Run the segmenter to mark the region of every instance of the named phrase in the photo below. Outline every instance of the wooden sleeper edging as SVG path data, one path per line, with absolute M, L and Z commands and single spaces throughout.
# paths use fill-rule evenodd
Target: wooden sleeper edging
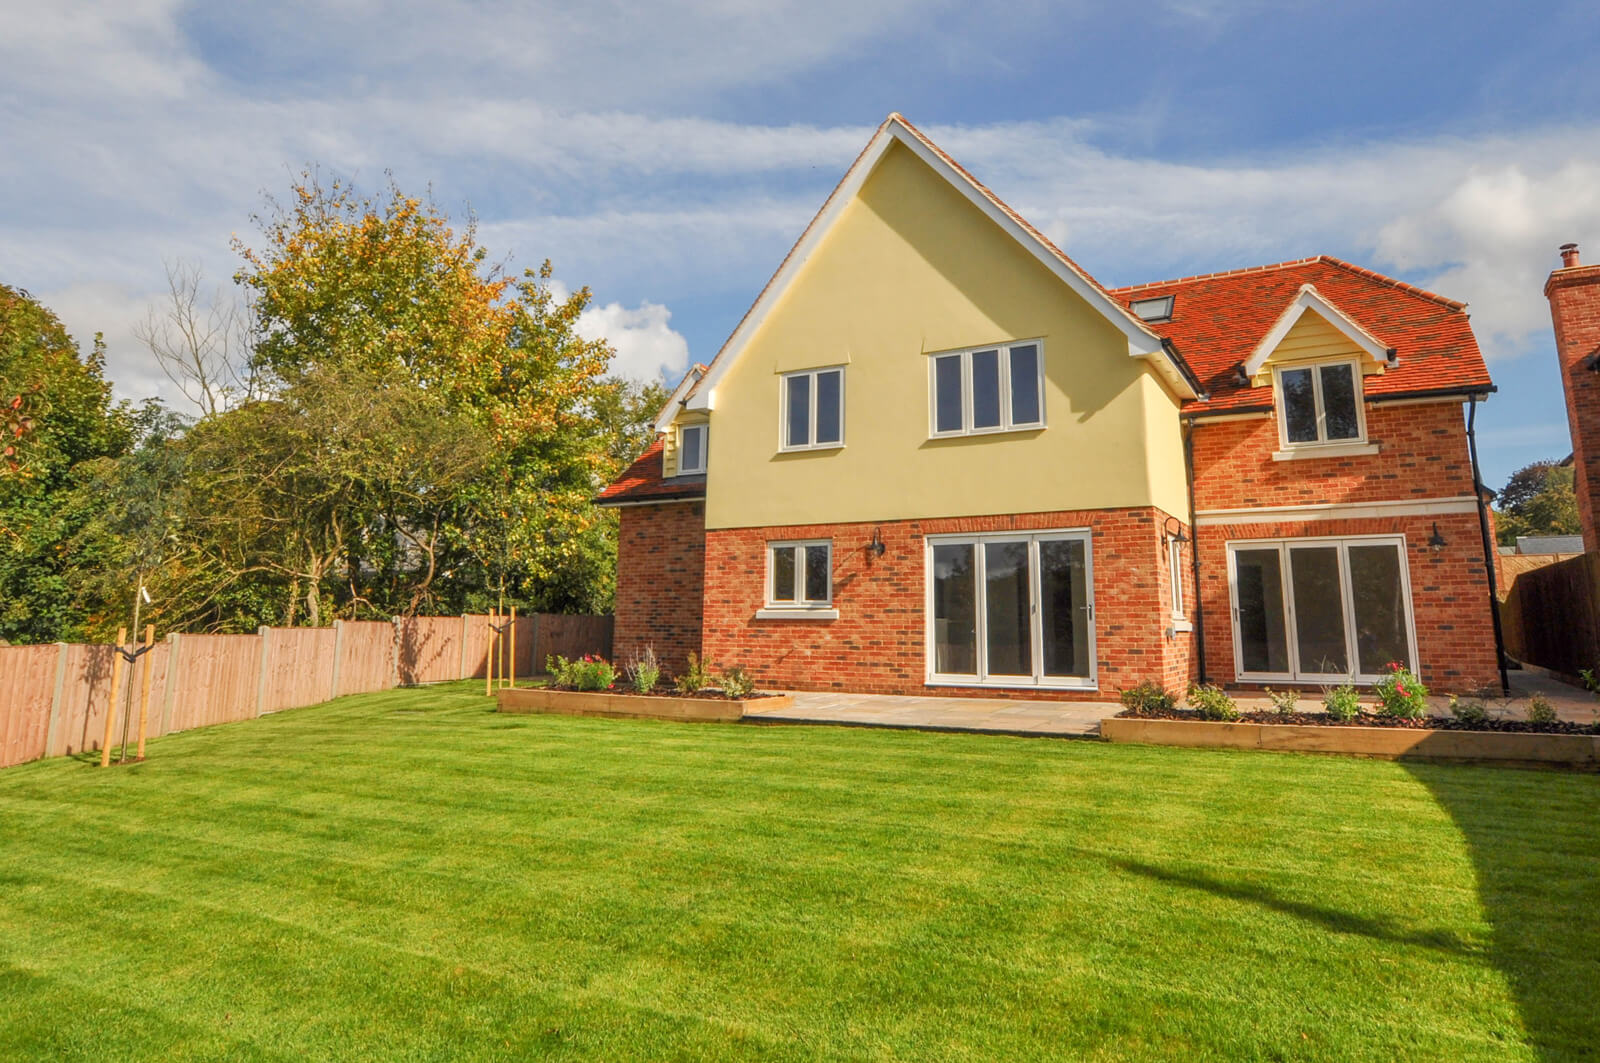
M 1215 748 L 1258 749 L 1277 751 L 1336 753 L 1393 759 L 1412 758 L 1558 766 L 1592 771 L 1600 769 L 1600 736 L 1395 728 L 1242 723 L 1114 717 L 1101 722 L 1101 737 L 1112 742 Z
M 554 714 L 617 718 L 644 718 L 674 720 L 686 722 L 736 722 L 744 715 L 744 702 L 718 698 L 689 698 L 556 690 L 544 688 L 510 688 L 497 692 L 497 710 L 503 713 L 526 714 Z M 793 702 L 789 696 L 759 698 L 762 708 L 782 708 Z

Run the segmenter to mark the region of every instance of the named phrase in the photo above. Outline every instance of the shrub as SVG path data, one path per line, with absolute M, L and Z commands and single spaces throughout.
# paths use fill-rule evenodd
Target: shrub
M 1121 691 L 1120 696 L 1121 703 L 1130 711 L 1136 714 L 1171 711 L 1176 706 L 1176 698 L 1154 681 L 1146 680 L 1131 688 Z
M 1348 721 L 1356 718 L 1360 711 L 1359 694 L 1354 685 L 1348 681 L 1337 687 L 1325 689 L 1323 701 L 1324 709 L 1331 718 L 1341 721 Z
M 641 694 L 647 694 L 654 690 L 660 677 L 661 671 L 657 658 L 652 647 L 647 646 L 642 652 L 636 651 L 632 660 L 625 670 L 635 690 Z
M 742 665 L 734 665 L 725 671 L 716 683 L 728 698 L 733 699 L 747 698 L 753 694 L 755 687 L 755 680 Z
M 1468 724 L 1477 724 L 1485 722 L 1488 718 L 1487 708 L 1482 702 L 1474 700 L 1463 701 L 1453 694 L 1449 698 L 1449 706 L 1451 714 L 1457 721 Z
M 1267 688 L 1266 693 L 1276 712 L 1280 715 L 1288 716 L 1296 714 L 1298 702 L 1299 693 L 1293 690 L 1277 691 Z
M 1222 689 L 1212 684 L 1200 685 L 1196 684 L 1190 687 L 1187 697 L 1188 704 L 1204 719 L 1219 721 L 1236 720 L 1239 716 L 1238 709 L 1233 699 Z
M 1558 718 L 1553 705 L 1543 695 L 1535 694 L 1530 698 L 1527 710 L 1527 718 L 1529 722 L 1541 725 L 1554 724 Z
M 1600 697 L 1600 678 L 1598 678 L 1593 670 L 1589 669 L 1582 669 L 1579 673 L 1587 690 L 1598 697 Z
M 1375 688 L 1379 701 L 1378 713 L 1384 716 L 1407 719 L 1418 719 L 1426 714 L 1427 689 L 1410 670 L 1397 662 L 1389 662 L 1389 671 L 1376 682 Z
M 576 683 L 574 667 L 576 662 L 572 662 L 560 655 L 551 655 L 547 658 L 546 669 L 552 678 L 552 685 L 558 687 L 575 687 Z
M 676 678 L 675 685 L 679 693 L 686 696 L 693 696 L 710 685 L 710 678 L 697 653 L 690 651 L 687 656 L 687 665 L 685 671 Z

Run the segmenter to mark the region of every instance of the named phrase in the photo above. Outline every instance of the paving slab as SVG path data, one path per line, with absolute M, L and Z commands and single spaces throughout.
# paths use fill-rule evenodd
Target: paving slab
M 768 710 L 746 708 L 745 719 L 765 723 L 824 724 L 930 730 L 1003 733 L 1063 737 L 1097 737 L 1100 721 L 1116 714 L 1122 707 L 1114 702 L 1053 702 L 994 698 L 940 697 L 794 692 L 790 705 Z

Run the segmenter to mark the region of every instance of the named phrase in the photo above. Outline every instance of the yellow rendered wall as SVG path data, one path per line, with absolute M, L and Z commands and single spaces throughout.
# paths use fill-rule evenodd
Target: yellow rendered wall
M 1143 360 L 1129 357 L 1126 337 L 910 151 L 896 144 L 839 217 L 717 388 L 711 418 L 706 525 L 720 528 L 1154 505 L 1179 516 L 1188 515 L 1177 404 Z M 929 439 L 929 352 L 1043 337 L 1046 428 L 998 435 Z M 845 364 L 845 446 L 838 450 L 780 453 L 780 373 L 797 369 Z

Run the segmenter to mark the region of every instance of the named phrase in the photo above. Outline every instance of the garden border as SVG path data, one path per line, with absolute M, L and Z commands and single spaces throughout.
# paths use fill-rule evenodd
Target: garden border
M 685 722 L 735 722 L 743 718 L 745 701 L 722 698 L 667 697 L 603 692 L 586 692 L 528 687 L 503 689 L 496 694 L 497 712 L 518 714 L 554 714 L 599 717 L 664 719 Z M 780 708 L 793 703 L 787 694 L 757 698 L 763 707 Z
M 1111 742 L 1177 746 L 1343 754 L 1392 759 L 1411 758 L 1567 768 L 1588 771 L 1600 770 L 1600 736 L 1588 735 L 1247 723 L 1112 717 L 1101 722 L 1101 737 Z

